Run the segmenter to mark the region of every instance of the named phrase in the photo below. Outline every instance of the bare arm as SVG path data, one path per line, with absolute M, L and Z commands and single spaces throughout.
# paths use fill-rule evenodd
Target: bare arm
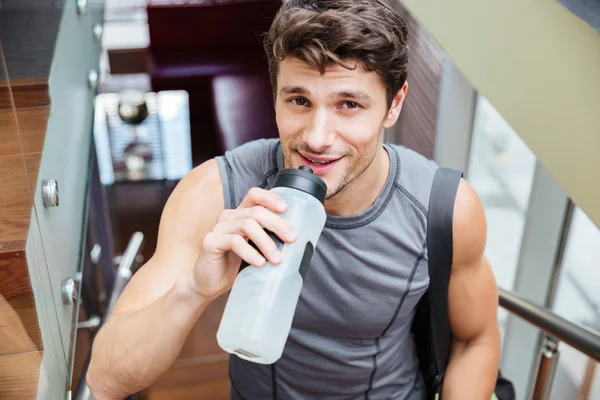
M 265 190 L 253 187 L 236 210 L 223 210 L 223 197 L 220 176 L 216 161 L 212 160 L 193 171 L 181 181 L 169 199 L 162 215 L 156 251 L 152 258 L 135 274 L 118 301 L 110 317 L 95 339 L 87 379 L 91 392 L 96 400 L 119 399 L 148 387 L 173 364 L 191 330 L 210 302 L 231 288 L 242 259 L 254 266 L 261 267 L 267 261 L 247 241 L 252 240 L 271 263 L 278 263 L 279 252 L 273 241 L 262 228 L 268 229 L 287 242 L 295 241 L 295 235 L 286 221 L 276 214 L 285 211 L 286 205 L 278 196 Z
M 487 228 L 483 206 L 471 186 L 464 179 L 459 186 L 454 211 L 453 246 L 454 250 L 452 272 L 449 290 L 449 317 L 453 340 L 451 359 L 444 379 L 443 398 L 447 400 L 460 399 L 489 400 L 492 396 L 497 374 L 500 355 L 500 335 L 497 320 L 498 292 L 494 276 L 488 261 L 484 255 Z
M 202 297 L 194 289 L 189 278 L 200 253 L 204 235 L 214 226 L 223 207 L 221 184 L 216 162 L 212 161 L 194 170 L 180 182 L 169 199 L 162 214 L 156 251 L 152 258 L 136 273 L 121 295 L 110 318 L 95 338 L 87 380 L 94 397 L 99 400 L 123 398 L 150 385 L 173 364 L 196 321 L 212 299 Z M 212 193 L 210 198 L 205 193 Z

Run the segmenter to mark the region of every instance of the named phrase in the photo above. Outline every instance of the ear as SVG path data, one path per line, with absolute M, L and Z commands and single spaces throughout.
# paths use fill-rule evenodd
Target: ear
M 406 81 L 405 83 L 395 96 L 393 100 L 390 108 L 383 122 L 383 127 L 387 129 L 392 127 L 397 121 L 405 99 L 408 88 L 408 84 Z

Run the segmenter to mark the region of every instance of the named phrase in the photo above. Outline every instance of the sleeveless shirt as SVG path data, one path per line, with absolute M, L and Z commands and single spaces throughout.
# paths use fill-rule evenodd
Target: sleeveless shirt
M 384 143 L 390 162 L 389 176 L 374 204 L 364 212 L 353 216 L 328 216 L 304 282 L 283 356 L 274 365 L 262 365 L 243 360 L 234 355 L 230 357 L 231 398 L 235 400 L 298 399 L 321 399 L 420 400 L 424 398 L 424 385 L 419 370 L 415 347 L 411 334 L 411 327 L 417 304 L 429 285 L 427 246 L 427 206 L 437 164 L 402 146 Z M 226 209 L 237 208 L 251 187 L 270 189 L 279 170 L 283 168 L 283 154 L 278 139 L 262 139 L 247 143 L 217 158 L 221 176 Z

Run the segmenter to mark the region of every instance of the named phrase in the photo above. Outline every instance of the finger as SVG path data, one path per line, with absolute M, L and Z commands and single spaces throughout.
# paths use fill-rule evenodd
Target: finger
M 249 190 L 249 191 L 242 202 L 237 208 L 245 208 L 252 207 L 258 205 L 262 206 L 268 209 L 278 213 L 284 212 L 287 208 L 287 205 L 283 199 L 273 192 L 263 189 L 255 187 Z
M 268 235 L 260 224 L 254 219 L 248 218 L 248 219 L 229 222 L 233 225 L 230 229 L 231 229 L 252 241 L 258 248 L 261 253 L 272 263 L 277 264 L 281 262 L 281 254 L 274 240 Z
M 267 234 L 263 228 L 255 219 L 247 218 L 247 219 L 228 221 L 217 224 L 212 231 L 222 234 L 236 234 L 252 241 L 258 248 L 263 255 L 272 263 L 277 264 L 281 262 L 281 253 L 273 239 Z
M 274 233 L 284 242 L 291 243 L 295 241 L 297 237 L 291 226 L 285 219 L 261 206 L 255 206 L 251 208 L 238 209 L 223 216 L 221 220 L 214 228 L 226 233 L 242 233 L 238 230 L 233 230 L 239 227 L 234 221 L 250 219 L 255 219 L 261 226 Z
M 249 264 L 259 267 L 263 266 L 266 262 L 265 258 L 240 235 L 211 232 L 204 237 L 204 249 L 209 253 L 221 258 L 224 253 L 231 251 L 237 255 Z
M 249 264 L 258 267 L 260 267 L 264 265 L 266 261 L 264 257 L 243 238 L 238 235 L 227 235 L 228 240 L 230 249 L 241 258 Z

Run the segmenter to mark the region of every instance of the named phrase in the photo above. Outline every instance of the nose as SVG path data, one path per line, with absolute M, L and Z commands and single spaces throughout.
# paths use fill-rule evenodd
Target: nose
M 332 145 L 335 139 L 335 132 L 328 127 L 328 119 L 327 110 L 323 109 L 318 109 L 313 112 L 310 120 L 303 134 L 302 138 L 309 148 L 316 152 L 323 152 Z

